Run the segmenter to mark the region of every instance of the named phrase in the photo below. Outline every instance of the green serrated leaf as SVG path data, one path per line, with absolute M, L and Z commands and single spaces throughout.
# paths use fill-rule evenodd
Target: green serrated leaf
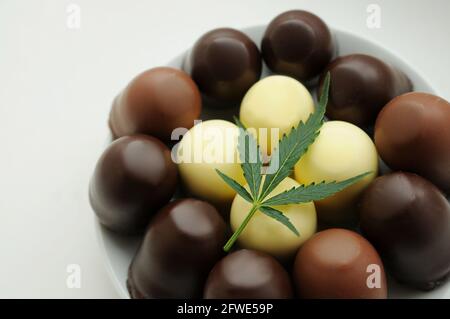
M 238 144 L 244 151 L 241 158 L 243 171 L 253 197 L 238 183 L 217 170 L 217 172 L 224 180 L 231 187 L 246 200 L 253 205 L 244 220 L 234 232 L 225 245 L 224 250 L 228 252 L 247 225 L 257 210 L 282 223 L 298 236 L 298 231 L 284 214 L 276 209 L 267 205 L 261 205 L 261 203 L 281 181 L 291 173 L 293 167 L 314 141 L 319 134 L 319 131 L 322 124 L 328 99 L 330 80 L 330 75 L 328 72 L 325 79 L 320 99 L 315 111 L 308 119 L 305 123 L 301 122 L 296 128 L 293 128 L 288 136 L 284 135 L 281 140 L 278 147 L 272 154 L 272 158 L 268 170 L 276 173 L 266 175 L 262 188 L 261 156 L 257 145 L 257 159 L 255 163 L 250 163 L 247 156 L 248 152 L 245 152 L 247 147 L 254 146 L 256 142 L 253 136 L 244 137 L 245 129 L 241 122 L 236 119 L 236 124 L 241 128 L 240 133 L 240 140 Z M 275 197 L 270 199 L 274 201 Z
M 335 182 L 335 181 L 328 183 L 322 182 L 317 184 L 313 183 L 308 185 L 303 185 L 291 189 L 276 195 L 270 198 L 263 202 L 263 205 L 275 205 L 273 206 L 282 205 L 296 204 L 303 203 L 323 199 L 332 195 L 336 193 L 357 182 L 372 172 L 367 172 L 356 176 L 340 182 Z
M 216 169 L 216 171 L 223 180 L 232 188 L 242 197 L 247 201 L 253 204 L 254 201 L 252 197 L 245 188 L 238 183 L 238 182 L 224 174 L 220 170 Z
M 290 222 L 289 218 L 280 211 L 272 207 L 267 206 L 263 206 L 259 208 L 261 212 L 270 217 L 273 218 L 283 224 L 297 236 L 299 236 L 300 235 L 298 231 L 294 225 Z
M 327 72 L 324 83 L 322 93 L 315 111 L 309 117 L 305 123 L 300 122 L 298 126 L 293 128 L 292 129 L 289 135 L 284 135 L 280 141 L 278 148 L 273 152 L 272 157 L 275 156 L 278 160 L 271 159 L 269 166 L 269 171 L 275 171 L 273 174 L 267 174 L 262 187 L 260 199 L 264 200 L 279 183 L 291 174 L 293 167 L 307 150 L 309 146 L 313 143 L 319 134 L 319 131 L 322 125 L 327 103 L 328 103 L 328 96 L 330 81 L 330 74 Z M 271 165 L 279 165 L 276 170 Z
M 249 187 L 252 198 L 257 200 L 258 198 L 262 177 L 261 171 L 262 167 L 262 163 L 261 158 L 260 151 L 259 147 L 255 138 L 245 127 L 240 121 L 239 119 L 235 117 L 235 122 L 239 128 L 238 147 L 238 151 L 240 158 L 241 162 L 241 166 L 246 180 Z

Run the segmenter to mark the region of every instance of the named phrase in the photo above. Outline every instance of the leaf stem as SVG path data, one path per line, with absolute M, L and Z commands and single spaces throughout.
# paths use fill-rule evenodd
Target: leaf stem
M 259 204 L 253 204 L 252 208 L 251 209 L 243 221 L 233 234 L 229 239 L 223 248 L 225 252 L 228 252 L 234 244 L 235 242 L 243 231 L 253 216 L 259 208 Z

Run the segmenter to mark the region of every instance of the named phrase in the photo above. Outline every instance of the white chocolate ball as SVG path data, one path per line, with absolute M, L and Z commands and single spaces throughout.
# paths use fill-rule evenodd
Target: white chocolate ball
M 273 207 L 286 215 L 299 232 L 301 236 L 296 236 L 293 232 L 280 222 L 258 211 L 254 215 L 238 239 L 239 245 L 244 248 L 253 249 L 265 252 L 279 259 L 284 260 L 294 255 L 300 246 L 316 232 L 317 222 L 316 213 L 314 203 L 310 202 L 308 203 L 278 206 Z M 231 226 L 234 232 L 238 228 L 247 215 L 251 208 L 251 204 L 245 200 L 240 195 L 236 195 L 231 208 L 230 218 Z M 294 179 L 287 177 L 268 195 L 268 198 L 299 185 Z
M 324 181 L 328 182 L 344 180 L 366 172 L 372 172 L 358 182 L 336 194 L 322 200 L 315 202 L 319 220 L 336 225 L 355 221 L 355 207 L 361 193 L 376 176 L 378 171 L 378 155 L 374 144 L 368 135 L 360 128 L 350 123 L 342 121 L 330 121 L 324 123 L 316 140 L 295 166 L 295 179 L 302 184 L 318 183 Z
M 243 98 L 240 109 L 240 119 L 247 128 L 257 129 L 258 139 L 262 151 L 269 154 L 283 134 L 289 133 L 292 128 L 297 126 L 301 120 L 305 122 L 314 110 L 314 103 L 310 93 L 299 81 L 287 76 L 277 75 L 273 75 L 265 78 L 259 81 L 252 86 Z M 275 139 L 272 140 L 272 128 L 278 129 L 279 135 L 274 129 Z M 265 138 L 259 129 L 268 129 Z M 276 142 L 274 146 L 272 142 Z
M 188 192 L 195 196 L 199 197 L 219 206 L 228 205 L 231 203 L 236 193 L 232 188 L 227 185 L 217 173 L 216 168 L 242 185 L 245 181 L 241 167 L 238 159 L 237 140 L 239 134 L 239 130 L 237 126 L 230 122 L 222 120 L 209 120 L 200 123 L 191 128 L 183 137 L 178 147 L 177 154 L 179 173 L 184 186 Z

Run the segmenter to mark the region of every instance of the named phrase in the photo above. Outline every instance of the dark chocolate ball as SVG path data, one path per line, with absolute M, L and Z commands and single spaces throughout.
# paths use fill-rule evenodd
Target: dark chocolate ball
M 292 288 L 288 273 L 274 258 L 267 254 L 252 250 L 243 249 L 229 254 L 216 264 L 210 273 L 204 289 L 204 297 L 208 299 L 281 299 L 292 298 Z
M 228 28 L 220 28 L 211 31 L 205 34 L 196 42 L 185 63 L 185 68 L 190 74 L 204 96 L 213 102 L 232 102 L 239 101 L 245 94 L 250 87 L 259 80 L 262 68 L 262 62 L 259 50 L 254 42 L 245 34 L 240 31 Z M 232 103 L 227 104 L 232 106 Z
M 330 30 L 327 26 L 320 18 L 313 14 L 306 11 L 298 10 L 293 10 L 281 14 L 272 20 L 266 30 L 261 43 L 261 49 L 264 60 L 268 66 L 272 71 L 294 77 L 301 81 L 306 81 L 311 80 L 322 72 L 332 58 L 335 50 Z
M 417 175 L 409 173 L 397 172 L 379 177 L 367 188 L 362 198 L 360 207 L 361 219 L 361 230 L 368 240 L 375 246 L 382 256 L 386 266 L 399 281 L 424 289 L 431 289 L 439 284 L 440 280 L 450 272 L 450 205 L 441 192 L 431 183 Z
M 396 97 L 385 106 L 377 118 L 375 129 L 375 143 L 380 156 L 389 167 L 396 170 L 402 170 L 414 172 L 428 179 L 448 194 L 450 194 L 450 103 L 437 96 L 425 93 L 413 92 Z
M 327 107 L 326 114 L 330 119 L 350 122 L 361 127 L 367 127 L 373 125 L 380 110 L 392 99 L 397 96 L 412 90 L 412 84 L 405 74 L 391 66 L 376 58 L 368 55 L 360 54 L 354 54 L 340 57 L 331 62 L 324 72 L 320 82 L 319 94 L 320 94 L 325 75 L 329 71 L 331 76 L 331 80 L 328 103 Z
M 348 230 L 335 228 L 322 231 L 316 234 L 301 247 L 296 257 L 293 271 L 294 279 L 299 297 L 311 299 L 333 298 L 356 299 L 387 299 L 387 287 L 383 264 L 375 248 L 359 234 Z
M 132 298 L 196 298 L 201 297 L 203 286 L 210 270 L 222 255 L 222 247 L 226 238 L 226 225 L 222 218 L 214 207 L 206 202 L 194 199 L 182 199 L 170 203 L 159 211 L 149 226 L 142 243 L 130 266 L 127 286 Z
M 175 128 L 190 128 L 194 125 L 194 121 L 200 116 L 201 108 L 201 97 L 198 88 L 189 76 L 184 71 L 168 67 L 159 67 L 145 71 L 132 80 L 128 85 L 115 99 L 112 106 L 109 123 L 114 138 L 140 133 L 154 136 L 165 142 L 170 141 L 172 132 Z
M 171 158 L 170 150 L 156 138 L 143 135 L 134 135 L 120 138 L 113 142 L 103 153 L 97 163 L 90 185 L 89 195 L 92 206 L 101 223 L 111 230 L 122 233 L 138 233 L 144 230 L 150 219 L 159 209 L 169 201 L 175 192 L 177 181 L 177 168 Z

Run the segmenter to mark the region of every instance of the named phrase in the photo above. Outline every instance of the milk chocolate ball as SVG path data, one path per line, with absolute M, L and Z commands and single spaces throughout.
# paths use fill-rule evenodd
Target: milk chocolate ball
M 360 210 L 361 214 L 361 229 L 366 238 L 373 243 L 383 258 L 386 266 L 399 281 L 423 289 L 433 289 L 450 271 L 450 205 L 443 195 L 432 183 L 412 173 L 396 172 L 391 174 L 378 177 L 369 187 L 362 198 Z
M 240 100 L 246 92 L 255 82 L 259 80 L 262 68 L 262 62 L 259 51 L 255 43 L 246 35 L 240 31 L 229 28 L 220 28 L 211 31 L 203 35 L 195 44 L 185 62 L 185 68 L 192 77 L 204 95 L 210 102 L 227 106 L 227 102 L 234 102 Z M 228 103 L 229 107 L 234 104 Z
M 229 254 L 216 264 L 209 275 L 204 291 L 204 297 L 208 299 L 283 299 L 292 298 L 292 289 L 289 276 L 285 269 L 272 257 L 264 253 L 252 250 L 243 249 Z
M 319 75 L 324 69 L 332 58 L 335 50 L 330 30 L 327 26 L 320 18 L 313 14 L 302 10 L 293 10 L 281 14 L 271 21 L 265 32 L 261 45 L 262 55 L 268 67 L 274 72 L 291 76 L 301 81 L 308 81 Z
M 128 85 L 115 99 L 112 106 L 109 123 L 114 138 L 139 133 L 152 135 L 166 142 L 171 140 L 171 135 L 173 130 L 180 127 L 189 129 L 194 125 L 194 121 L 200 116 L 201 108 L 201 97 L 198 88 L 189 76 L 184 71 L 168 67 L 159 67 L 143 72 L 132 80 Z
M 377 119 L 375 129 L 375 143 L 381 157 L 388 166 L 395 170 L 402 170 L 414 172 L 428 179 L 448 194 L 450 194 L 450 103 L 437 96 L 425 93 L 414 92 L 399 96 L 388 103 L 380 113 Z
M 159 211 L 151 223 L 140 247 L 130 266 L 127 286 L 132 298 L 181 298 L 185 299 L 201 297 L 204 284 L 209 272 L 217 261 L 222 257 L 222 247 L 226 238 L 226 227 L 225 223 L 215 208 L 206 202 L 194 199 L 182 199 L 170 203 Z
M 352 123 L 361 127 L 365 127 L 373 125 L 380 110 L 392 99 L 397 96 L 412 90 L 412 84 L 405 74 L 375 57 L 362 54 L 354 54 L 340 57 L 330 63 L 323 74 L 319 91 L 321 91 L 325 75 L 329 71 L 331 75 L 331 81 L 326 115 L 331 119 L 347 121 Z
M 293 271 L 294 279 L 299 297 L 311 299 L 333 298 L 358 299 L 387 299 L 387 288 L 385 274 L 382 262 L 378 254 L 372 245 L 360 235 L 349 230 L 334 228 L 317 233 L 301 247 L 296 257 Z
M 164 205 L 168 202 L 175 192 L 177 181 L 177 169 L 171 158 L 170 150 L 156 138 L 143 135 L 121 137 L 113 142 L 104 152 L 98 161 L 90 185 L 90 197 L 91 205 L 102 224 L 113 231 L 130 234 L 138 233 L 144 230 L 152 216 Z

